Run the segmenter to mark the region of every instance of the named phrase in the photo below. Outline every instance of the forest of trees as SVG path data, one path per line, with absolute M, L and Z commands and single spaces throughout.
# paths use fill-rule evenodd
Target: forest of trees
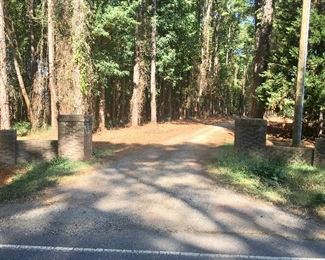
M 50 125 L 57 127 L 57 114 L 81 113 L 94 115 L 96 128 L 101 129 L 127 124 L 138 125 L 144 122 L 153 122 L 192 117 L 206 117 L 210 115 L 247 115 L 260 118 L 267 112 L 293 118 L 302 7 L 302 0 L 106 0 L 0 0 L 0 129 L 7 129 L 18 123 L 27 122 L 35 129 Z M 321 0 L 312 0 L 304 109 L 304 119 L 317 127 L 321 124 L 325 107 L 325 2 Z

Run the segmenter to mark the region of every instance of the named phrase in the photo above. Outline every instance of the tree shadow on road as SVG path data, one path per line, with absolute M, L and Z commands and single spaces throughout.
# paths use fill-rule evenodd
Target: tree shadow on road
M 324 242 L 316 240 L 318 230 L 324 230 L 324 225 L 310 220 L 305 220 L 269 205 L 259 209 L 260 202 L 248 209 L 250 203 L 254 201 L 218 186 L 215 180 L 207 175 L 202 165 L 211 159 L 220 148 L 212 144 L 203 145 L 191 143 L 185 143 L 178 145 L 147 145 L 133 144 L 130 150 L 130 145 L 102 143 L 100 147 L 109 147 L 114 150 L 120 149 L 122 154 L 110 155 L 97 172 L 76 181 L 72 185 L 58 186 L 51 191 L 49 197 L 32 201 L 0 205 L 0 214 L 2 243 L 60 246 L 129 249 L 182 251 L 212 253 L 225 253 L 242 252 L 248 254 L 271 256 L 296 256 L 309 255 L 321 257 L 325 255 Z M 226 196 L 234 196 L 232 204 L 225 201 Z M 71 252 L 66 259 L 73 257 L 75 253 Z

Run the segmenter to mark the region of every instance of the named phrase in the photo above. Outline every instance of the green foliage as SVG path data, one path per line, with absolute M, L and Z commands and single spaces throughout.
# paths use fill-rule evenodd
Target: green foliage
M 78 29 L 82 32 L 74 32 L 75 34 L 72 39 L 72 44 L 74 56 L 74 60 L 80 71 L 80 88 L 84 94 L 89 93 L 91 89 L 93 81 L 93 69 L 91 55 L 91 48 L 89 44 L 90 35 L 88 23 L 92 16 L 87 2 L 80 1 L 80 7 L 79 5 L 80 10 L 76 10 L 80 12 L 85 16 L 83 21 L 78 21 L 79 24 Z M 73 15 L 78 17 L 78 13 Z
M 196 2 L 192 0 L 188 1 L 181 0 L 177 1 L 168 0 L 170 1 L 165 1 L 164 5 L 160 5 L 158 9 L 158 39 L 157 43 L 158 53 L 158 60 L 157 64 L 160 75 L 168 82 L 174 86 L 184 81 L 184 75 L 192 70 L 195 63 L 198 60 L 200 52 L 199 37 L 200 25 L 197 20 L 199 10 L 197 9 Z
M 14 129 L 17 131 L 17 135 L 20 136 L 25 136 L 29 134 L 31 130 L 32 127 L 30 122 L 22 121 L 23 122 L 18 122 L 14 123 L 13 128 Z
M 134 63 L 134 35 L 136 23 L 135 12 L 139 1 L 115 1 L 98 1 L 90 6 L 93 14 L 93 18 L 90 24 L 92 41 L 91 44 L 92 54 L 95 72 L 95 83 L 99 89 L 102 86 L 111 91 L 113 86 L 112 85 L 112 80 L 125 80 L 128 84 L 128 86 L 131 90 L 132 84 L 132 80 L 131 75 Z
M 10 184 L 6 185 L 0 187 L 0 202 L 18 199 L 25 198 L 38 192 L 47 187 L 55 185 L 62 177 L 71 175 L 89 166 L 85 163 L 79 162 L 74 162 L 61 158 L 56 158 L 49 162 L 34 163 L 27 165 L 24 169 L 17 172 Z
M 129 103 L 133 88 L 133 70 L 135 63 L 135 35 L 137 23 L 142 23 L 142 41 L 146 81 L 149 86 L 151 54 L 150 46 L 151 40 L 152 2 L 141 0 L 116 0 L 80 1 L 81 6 L 80 15 L 86 15 L 83 24 L 79 24 L 81 34 L 72 35 L 74 13 L 72 1 L 56 0 L 55 5 L 55 30 L 58 50 L 62 49 L 61 44 L 71 45 L 73 50 L 73 62 L 64 59 L 57 50 L 57 64 L 66 63 L 68 72 L 72 65 L 78 66 L 81 78 L 81 88 L 84 94 L 92 94 L 87 102 L 93 102 L 88 106 L 98 109 L 97 96 L 100 90 L 105 89 L 107 113 L 111 122 L 125 122 L 128 117 Z M 210 113 L 233 114 L 244 113 L 247 109 L 251 95 L 255 34 L 254 17 L 255 13 L 253 1 L 235 0 L 213 1 L 209 27 L 208 76 L 207 88 L 198 106 L 210 110 Z M 165 0 L 157 2 L 157 103 L 160 120 L 169 117 L 176 118 L 180 116 L 182 109 L 187 109 L 186 114 L 192 116 L 200 110 L 196 107 L 203 40 L 204 1 L 188 0 Z M 301 1 L 297 0 L 275 1 L 274 23 L 272 35 L 271 52 L 268 58 L 268 69 L 263 74 L 266 82 L 256 90 L 258 97 L 266 103 L 269 110 L 288 117 L 293 115 L 296 73 L 300 29 Z M 33 83 L 36 65 L 42 63 L 42 72 L 47 75 L 46 64 L 47 57 L 46 48 L 46 1 L 34 0 L 33 11 L 34 15 L 30 15 L 29 1 L 7 0 L 6 7 L 8 32 L 14 28 L 17 41 L 17 49 L 21 55 L 20 65 L 28 94 L 33 100 Z M 325 34 L 325 4 L 321 1 L 314 1 L 312 8 L 306 88 L 305 115 L 306 119 L 313 122 L 318 119 L 321 111 L 325 109 Z M 10 84 L 14 87 L 11 102 L 15 108 L 13 118 L 26 118 L 26 110 L 19 95 L 18 81 L 13 68 L 13 49 L 9 47 L 8 52 Z M 150 94 L 147 87 L 143 114 L 150 114 L 149 104 Z M 137 21 L 137 11 L 142 6 L 145 11 L 141 21 Z M 62 75 L 64 79 L 71 80 L 72 75 Z M 47 107 L 50 99 L 46 97 Z
M 294 0 L 288 1 L 278 1 L 276 2 L 272 41 L 272 47 L 271 54 L 269 58 L 269 68 L 264 74 L 266 81 L 258 90 L 260 99 L 265 100 L 270 110 L 274 111 L 289 117 L 293 116 L 293 112 L 295 93 L 295 87 L 298 59 L 298 50 L 300 33 L 301 13 L 302 1 Z M 321 110 L 324 109 L 325 99 L 324 95 L 325 93 L 325 33 L 324 29 L 325 23 L 325 4 L 320 2 L 315 2 L 312 6 L 310 28 L 309 49 L 307 67 L 306 90 L 305 113 L 307 119 L 312 120 L 318 119 Z
M 262 158 L 257 156 L 242 155 L 235 152 L 232 146 L 226 146 L 221 148 L 211 168 L 211 174 L 220 181 L 228 185 L 236 187 L 238 190 L 276 203 L 305 208 L 316 211 L 325 206 L 325 169 L 316 168 L 305 164 L 289 164 L 281 160 L 275 161 L 271 161 L 266 158 Z

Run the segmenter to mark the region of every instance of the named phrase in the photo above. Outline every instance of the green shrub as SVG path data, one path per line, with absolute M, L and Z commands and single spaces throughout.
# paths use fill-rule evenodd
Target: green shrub
M 17 131 L 17 135 L 20 136 L 25 136 L 29 134 L 31 130 L 32 127 L 30 123 L 26 121 L 22 121 L 24 122 L 18 122 L 14 123 L 13 128 L 14 129 Z

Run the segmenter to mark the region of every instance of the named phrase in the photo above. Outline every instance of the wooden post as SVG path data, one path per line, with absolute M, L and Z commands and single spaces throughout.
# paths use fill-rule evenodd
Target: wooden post
M 305 75 L 306 71 L 306 66 L 308 50 L 308 46 L 309 24 L 310 16 L 311 0 L 303 0 L 302 18 L 301 27 L 300 43 L 299 52 L 299 58 L 298 67 L 296 88 L 295 111 L 294 116 L 293 131 L 293 135 L 292 146 L 296 147 L 300 146 L 302 137 L 303 108 L 304 94 Z

